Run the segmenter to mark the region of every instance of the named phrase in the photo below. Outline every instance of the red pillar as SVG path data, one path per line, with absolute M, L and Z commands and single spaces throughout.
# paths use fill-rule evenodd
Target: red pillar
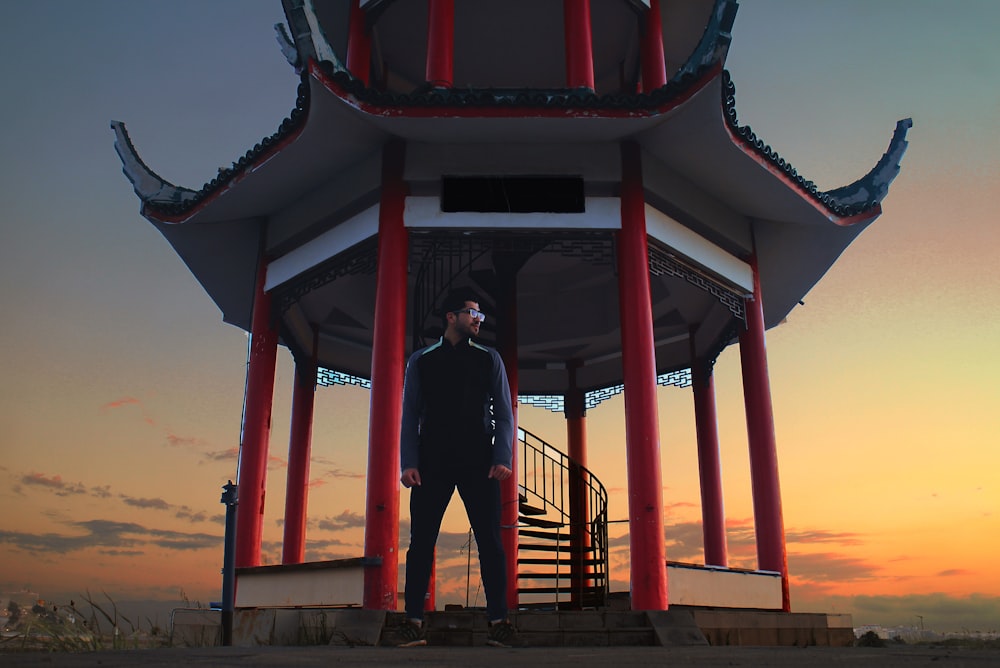
M 239 502 L 237 507 L 235 564 L 237 568 L 259 566 L 260 560 L 269 440 L 278 337 L 271 315 L 271 295 L 264 290 L 266 270 L 266 261 L 262 250 L 257 271 L 251 327 L 251 348 L 247 374 L 242 441 L 239 459 Z
M 383 149 L 381 196 L 380 201 L 369 428 L 368 480 L 366 504 L 365 557 L 381 559 L 381 564 L 366 567 L 363 602 L 364 609 L 395 610 L 397 606 L 400 438 L 403 381 L 405 368 L 405 335 L 407 308 L 407 281 L 408 239 L 404 224 L 405 183 L 403 177 L 405 146 L 401 141 L 390 141 Z
M 632 610 L 666 610 L 668 605 L 663 517 L 656 380 L 646 225 L 645 220 L 640 147 L 632 141 L 622 143 L 621 229 L 618 234 L 617 253 L 625 403 L 627 470 L 629 506 Z
M 758 568 L 781 573 L 783 610 L 790 611 L 790 605 L 787 560 L 778 470 L 776 441 L 766 355 L 765 326 L 757 261 L 753 256 L 752 261 L 754 288 L 752 298 L 746 300 L 746 328 L 739 336 L 749 448 L 758 561 Z
M 567 423 L 567 446 L 569 459 L 570 550 L 572 556 L 570 577 L 572 590 L 571 601 L 575 606 L 582 606 L 584 602 L 582 596 L 583 589 L 589 585 L 588 575 L 590 570 L 585 563 L 586 559 L 593 556 L 588 553 L 591 546 L 589 526 L 587 521 L 589 516 L 589 502 L 587 480 L 587 454 L 585 394 L 576 386 L 576 371 L 580 364 L 579 360 L 571 360 L 567 366 L 569 377 L 569 387 L 564 400 L 564 410 Z
M 450 88 L 453 84 L 454 30 L 454 0 L 428 0 L 428 21 L 427 44 L 426 79 L 432 86 L 440 88 Z
M 518 403 L 518 348 L 517 325 L 517 288 L 516 265 L 508 259 L 497 257 L 497 264 L 499 284 L 498 307 L 502 312 L 498 318 L 498 349 L 504 362 L 510 390 L 515 429 L 512 444 L 512 475 L 506 480 L 501 482 L 501 531 L 507 567 L 507 607 L 516 610 L 518 606 L 518 566 L 519 474 Z
M 594 75 L 592 37 L 590 13 L 590 0 L 563 0 L 564 10 L 564 25 L 566 72 L 566 85 L 570 88 L 585 88 L 594 89 Z
M 643 91 L 649 92 L 665 85 L 667 81 L 660 8 L 660 0 L 651 0 L 645 18 L 644 32 L 641 37 L 641 67 Z
M 349 29 L 347 50 L 346 67 L 351 74 L 367 86 L 370 81 L 371 51 L 371 36 L 366 25 L 366 11 L 360 7 L 360 0 L 351 0 L 349 19 Z
M 695 414 L 702 509 L 704 556 L 706 565 L 728 567 L 727 544 L 721 475 L 721 465 L 713 371 L 710 361 L 697 358 L 694 349 L 694 333 L 692 330 L 691 341 L 692 357 L 691 372 Z
M 286 491 L 282 564 L 298 564 L 304 561 L 309 476 L 311 453 L 311 443 L 315 398 L 317 363 L 315 355 L 316 347 L 316 334 L 314 329 L 313 354 L 309 360 L 296 360 L 293 390 Z

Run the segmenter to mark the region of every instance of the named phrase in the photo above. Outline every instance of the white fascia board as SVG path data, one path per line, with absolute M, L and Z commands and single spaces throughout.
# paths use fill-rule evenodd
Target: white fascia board
M 749 293 L 753 291 L 752 269 L 750 265 L 722 249 L 652 206 L 646 203 L 645 211 L 647 234 L 720 277 Z
M 346 250 L 368 239 L 377 235 L 378 225 L 379 205 L 374 205 L 268 264 L 265 285 L 265 290 L 269 290 L 295 277 Z
M 436 197 L 408 197 L 405 204 L 404 223 L 406 227 L 430 229 L 490 229 L 497 230 L 520 229 L 543 230 L 620 229 L 620 200 L 616 198 L 585 198 L 585 213 L 566 213 L 444 212 L 440 211 L 440 199 Z

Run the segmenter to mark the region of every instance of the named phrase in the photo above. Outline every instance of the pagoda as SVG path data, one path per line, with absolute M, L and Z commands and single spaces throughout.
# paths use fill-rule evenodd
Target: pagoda
M 675 597 L 665 553 L 657 385 L 691 386 L 694 398 L 706 568 L 724 576 L 728 567 L 712 364 L 728 345 L 740 346 L 759 573 L 774 585 L 745 606 L 789 611 L 788 572 L 764 331 L 781 323 L 858 235 L 881 214 L 881 203 L 899 169 L 911 120 L 900 120 L 882 158 L 868 173 L 846 186 L 822 192 L 736 119 L 734 86 L 725 67 L 738 2 L 726 0 L 282 0 L 287 26 L 276 26 L 279 44 L 300 85 L 294 107 L 277 129 L 199 189 L 168 184 L 141 160 L 122 122 L 112 122 L 116 149 L 141 204 L 141 214 L 163 234 L 230 323 L 251 333 L 236 512 L 236 567 L 259 567 L 272 400 L 278 347 L 287 348 L 295 362 L 283 552 L 285 565 L 304 562 L 313 398 L 317 384 L 353 383 L 370 389 L 365 545 L 360 564 L 364 609 L 396 611 L 399 544 L 399 435 L 404 364 L 408 353 L 439 335 L 439 301 L 452 287 L 474 287 L 487 314 L 481 338 L 502 352 L 515 401 L 565 412 L 569 453 L 554 455 L 520 424 L 513 477 L 505 482 L 503 522 L 509 572 L 524 583 L 543 559 L 529 559 L 522 539 L 547 525 L 530 517 L 553 502 L 537 483 L 545 462 L 561 460 L 570 502 L 554 525 L 569 529 L 572 552 L 571 582 L 607 594 L 606 496 L 595 472 L 587 468 L 586 413 L 614 394 L 624 392 L 631 610 L 666 610 L 670 603 L 718 604 Z M 514 610 L 531 595 L 512 575 L 507 598 Z M 573 592 L 570 602 L 586 606 L 585 593 Z

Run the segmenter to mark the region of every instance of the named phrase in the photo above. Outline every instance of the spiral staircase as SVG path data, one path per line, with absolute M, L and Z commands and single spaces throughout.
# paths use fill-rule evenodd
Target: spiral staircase
M 519 505 L 518 586 L 520 607 L 562 610 L 596 608 L 606 606 L 609 592 L 607 516 L 607 493 L 600 481 L 589 471 L 549 444 L 523 429 L 519 429 Z

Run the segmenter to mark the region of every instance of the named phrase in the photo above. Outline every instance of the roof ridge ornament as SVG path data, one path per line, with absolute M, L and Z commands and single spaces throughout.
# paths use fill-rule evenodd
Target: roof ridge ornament
M 274 24 L 275 36 L 283 55 L 288 63 L 295 69 L 297 73 L 301 71 L 300 58 L 295 44 L 288 33 L 285 25 L 281 22 Z
M 114 147 L 122 163 L 122 171 L 132 184 L 134 191 L 144 203 L 153 203 L 161 205 L 183 204 L 195 198 L 196 191 L 186 188 L 179 187 L 163 179 L 150 169 L 139 157 L 130 139 L 124 123 L 119 121 L 111 121 L 111 127 L 116 135 Z
M 827 191 L 823 194 L 841 206 L 850 206 L 860 202 L 880 203 L 888 193 L 889 185 L 899 173 L 901 160 L 908 146 L 906 139 L 908 130 L 914 125 L 911 117 L 898 121 L 888 148 L 879 161 L 868 174 L 849 185 Z
M 780 170 L 832 213 L 841 218 L 853 217 L 877 207 L 888 192 L 888 186 L 899 172 L 901 159 L 908 145 L 906 138 L 907 131 L 912 125 L 912 119 L 908 118 L 898 121 L 889 147 L 878 163 L 867 175 L 847 186 L 826 191 L 820 191 L 815 183 L 801 176 L 794 167 L 757 136 L 749 125 L 740 126 L 735 108 L 735 85 L 728 70 L 724 70 L 722 90 L 724 118 L 736 138 Z
M 717 0 L 703 34 L 698 44 L 685 63 L 675 74 L 671 79 L 679 79 L 686 75 L 696 75 L 705 68 L 710 67 L 717 63 L 725 63 L 732 40 L 732 29 L 738 9 L 738 2 L 734 0 Z
M 309 104 L 309 90 L 307 75 L 303 74 L 299 83 L 295 109 L 280 123 L 276 132 L 257 143 L 228 168 L 220 167 L 217 176 L 197 190 L 177 186 L 167 181 L 155 173 L 142 161 L 130 139 L 124 123 L 119 121 L 111 121 L 111 127 L 116 135 L 114 146 L 123 164 L 123 172 L 133 185 L 133 189 L 143 203 L 159 214 L 178 215 L 191 209 L 204 199 L 242 173 L 272 146 L 292 133 L 303 124 Z

